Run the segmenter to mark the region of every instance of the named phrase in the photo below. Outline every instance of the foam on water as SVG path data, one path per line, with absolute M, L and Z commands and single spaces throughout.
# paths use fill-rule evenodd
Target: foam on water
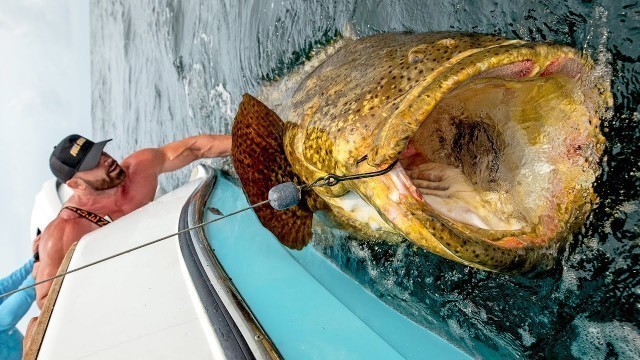
M 636 359 L 640 358 L 640 332 L 636 327 L 629 323 L 615 321 L 602 323 L 587 320 L 583 318 L 577 318 L 572 325 L 577 336 L 571 345 L 571 354 L 577 358 L 588 358 L 596 360 L 611 358 L 615 354 L 620 359 Z
M 517 330 L 521 334 L 522 338 L 522 343 L 526 346 L 530 346 L 535 342 L 535 338 L 532 335 L 528 330 L 528 327 L 529 326 L 525 325 Z
M 211 103 L 219 108 L 223 114 L 227 116 L 229 121 L 231 121 L 235 115 L 235 109 L 232 108 L 231 94 L 224 88 L 223 84 L 219 83 L 211 92 L 209 98 Z

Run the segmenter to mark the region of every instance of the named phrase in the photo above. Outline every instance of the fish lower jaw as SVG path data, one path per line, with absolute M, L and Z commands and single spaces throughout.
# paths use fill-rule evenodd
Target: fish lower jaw
M 367 226 L 374 231 L 382 230 L 389 231 L 394 231 L 379 214 L 375 208 L 362 199 L 356 192 L 349 191 L 345 194 L 336 198 L 325 198 L 325 200 L 334 205 L 334 209 L 338 210 L 342 215 L 355 220 Z
M 482 200 L 478 194 L 473 193 L 468 196 L 464 196 L 444 198 L 431 195 L 424 195 L 423 198 L 426 203 L 435 210 L 452 220 L 479 228 L 489 230 L 506 230 L 511 231 L 523 229 L 527 225 L 515 218 L 502 219 L 494 214 L 496 213 Z

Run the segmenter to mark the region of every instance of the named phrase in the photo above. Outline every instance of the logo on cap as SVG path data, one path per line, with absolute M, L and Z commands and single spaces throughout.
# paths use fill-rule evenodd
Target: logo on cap
M 77 139 L 75 143 L 70 150 L 70 154 L 75 157 L 76 157 L 81 147 L 86 141 L 86 139 L 82 137 L 81 137 Z

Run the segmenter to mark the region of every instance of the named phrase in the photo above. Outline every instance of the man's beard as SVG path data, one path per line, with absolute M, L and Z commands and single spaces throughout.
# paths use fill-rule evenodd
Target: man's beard
M 114 188 L 121 184 L 126 178 L 126 173 L 123 168 L 119 168 L 117 172 L 112 177 L 109 173 L 106 179 L 94 180 L 85 180 L 85 183 L 91 187 L 95 191 L 102 191 Z

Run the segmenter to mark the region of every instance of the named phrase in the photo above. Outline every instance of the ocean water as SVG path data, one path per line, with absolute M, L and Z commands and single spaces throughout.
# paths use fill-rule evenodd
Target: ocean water
M 447 261 L 408 244 L 359 243 L 336 231 L 319 229 L 313 245 L 382 300 L 422 326 L 429 328 L 476 358 L 640 359 L 640 92 L 640 4 L 637 0 L 543 1 L 434 0 L 430 1 L 194 1 L 91 1 L 91 52 L 93 129 L 95 138 L 115 138 L 108 148 L 118 159 L 141 147 L 155 146 L 198 133 L 229 133 L 235 112 L 244 92 L 260 93 L 267 82 L 280 80 L 338 37 L 348 22 L 359 36 L 392 31 L 470 31 L 497 34 L 524 40 L 560 42 L 585 51 L 596 63 L 599 71 L 610 78 L 614 102 L 611 116 L 602 122 L 602 131 L 608 141 L 602 161 L 602 170 L 595 187 L 599 200 L 586 222 L 561 251 L 552 270 L 528 276 L 509 276 L 481 271 Z M 164 176 L 162 184 L 172 189 L 184 182 L 188 170 Z M 216 160 L 213 166 L 230 168 L 229 160 Z

